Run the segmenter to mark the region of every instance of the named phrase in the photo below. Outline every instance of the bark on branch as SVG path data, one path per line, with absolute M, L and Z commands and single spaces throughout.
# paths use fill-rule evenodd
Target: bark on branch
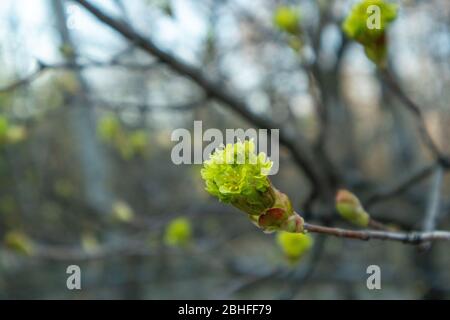
M 402 232 L 377 231 L 373 230 L 351 230 L 339 228 L 328 227 L 305 223 L 304 227 L 306 231 L 311 232 L 324 234 L 337 237 L 361 240 L 367 241 L 373 239 L 396 241 L 416 245 L 428 241 L 445 240 L 450 241 L 450 232 L 446 231 L 418 232 L 410 232 L 406 233 Z

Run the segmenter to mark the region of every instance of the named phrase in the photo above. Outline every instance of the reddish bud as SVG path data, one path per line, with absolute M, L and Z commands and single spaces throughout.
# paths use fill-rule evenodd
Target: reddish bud
M 267 228 L 280 226 L 284 221 L 286 218 L 286 212 L 284 209 L 280 208 L 272 208 L 268 210 L 267 210 L 265 214 L 262 214 L 259 218 L 258 223 L 260 227 L 265 229 Z

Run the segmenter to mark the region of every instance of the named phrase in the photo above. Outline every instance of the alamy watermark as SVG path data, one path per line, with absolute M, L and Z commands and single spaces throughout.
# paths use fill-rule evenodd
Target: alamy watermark
M 257 129 L 225 129 L 225 139 L 222 131 L 215 128 L 209 128 L 203 132 L 203 128 L 202 121 L 194 121 L 193 137 L 190 131 L 184 128 L 179 128 L 174 130 L 171 135 L 171 141 L 179 142 L 172 148 L 171 157 L 172 162 L 177 165 L 184 164 L 201 164 L 208 159 L 210 155 L 215 149 L 227 144 L 232 144 L 239 140 L 241 141 L 248 140 L 253 140 L 257 148 L 257 152 L 264 152 L 273 163 L 269 175 L 273 175 L 277 173 L 279 169 L 279 129 Z M 237 159 L 236 164 L 243 164 L 243 159 Z M 203 147 L 204 142 L 210 142 L 204 148 Z
M 373 30 L 375 29 L 380 30 L 381 28 L 381 10 L 379 6 L 377 5 L 371 5 L 367 7 L 367 11 L 366 11 L 369 16 L 366 22 L 366 25 L 369 30 Z
M 71 265 L 67 267 L 66 272 L 67 274 L 71 274 L 69 275 L 66 281 L 66 285 L 67 289 L 72 290 L 81 290 L 81 268 L 77 265 Z
M 381 288 L 381 268 L 377 265 L 369 265 L 366 270 L 366 273 L 370 275 L 367 279 L 366 284 L 367 288 L 370 290 L 380 290 Z

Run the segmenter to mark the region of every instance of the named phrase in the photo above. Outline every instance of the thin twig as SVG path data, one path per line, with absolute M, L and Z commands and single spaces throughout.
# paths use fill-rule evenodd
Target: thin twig
M 5 86 L 0 88 L 0 94 L 10 92 L 27 85 L 36 79 L 43 73 L 46 68 L 45 66 L 41 65 L 40 65 L 37 70 L 33 71 L 32 73 L 25 77 L 21 79 L 19 79 Z
M 43 75 L 45 71 L 50 70 L 81 70 L 91 68 L 108 68 L 117 67 L 130 69 L 132 70 L 147 71 L 154 68 L 159 65 L 156 63 L 143 64 L 129 63 L 125 63 L 116 61 L 104 62 L 96 61 L 92 61 L 94 62 L 80 64 L 76 63 L 48 64 L 42 62 L 38 62 L 38 68 L 34 71 L 28 75 L 20 79 L 16 80 L 9 84 L 3 87 L 0 87 L 0 94 L 2 93 L 11 92 L 20 88 L 28 85 L 38 78 Z
M 429 199 L 427 211 L 426 216 L 424 220 L 424 226 L 423 231 L 431 231 L 435 228 L 436 220 L 438 216 L 440 204 L 440 198 L 443 179 L 443 169 L 440 167 L 436 168 Z
M 447 167 L 450 165 L 448 156 L 445 155 L 441 152 L 431 136 L 431 135 L 427 129 L 424 117 L 421 109 L 415 102 L 411 100 L 408 96 L 402 89 L 396 80 L 394 76 L 390 73 L 388 69 L 381 69 L 381 74 L 383 78 L 388 85 L 391 90 L 400 100 L 414 115 L 418 119 L 419 130 L 422 137 L 423 141 L 426 146 L 441 165 Z
M 404 179 L 388 188 L 379 190 L 370 195 L 364 203 L 364 207 L 368 208 L 374 205 L 374 204 L 383 200 L 389 199 L 401 194 L 417 183 L 429 176 L 433 171 L 436 167 L 436 163 L 433 163 L 420 168 Z
M 309 232 L 319 233 L 338 237 L 361 240 L 367 241 L 373 239 L 397 241 L 409 244 L 419 244 L 428 241 L 445 240 L 450 241 L 450 232 L 446 231 L 418 232 L 410 232 L 406 233 L 402 232 L 377 231 L 373 230 L 351 230 L 338 228 L 328 227 L 305 223 L 304 225 L 304 229 Z
M 423 230 L 425 232 L 430 232 L 434 230 L 436 226 L 436 221 L 439 214 L 440 206 L 440 201 L 441 193 L 443 178 L 443 171 L 442 167 L 437 167 L 435 171 L 434 178 L 432 182 L 432 186 L 430 192 L 425 218 L 424 217 Z M 421 245 L 421 248 L 425 250 L 430 248 L 431 244 L 430 242 L 426 242 Z
M 385 224 L 379 221 L 374 219 L 371 217 L 369 220 L 368 227 L 378 230 L 392 231 L 392 227 L 388 226 Z
M 105 107 L 108 109 L 115 111 L 120 111 L 129 108 L 134 108 L 138 109 L 142 111 L 190 111 L 196 108 L 203 107 L 208 100 L 207 97 L 202 97 L 183 103 L 172 104 L 166 105 L 155 105 L 135 102 L 125 101 L 110 101 L 102 99 L 88 97 L 89 101 L 96 105 L 100 107 Z

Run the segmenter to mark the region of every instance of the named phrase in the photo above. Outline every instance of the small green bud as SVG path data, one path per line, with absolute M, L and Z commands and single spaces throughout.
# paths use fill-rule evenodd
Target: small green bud
M 26 139 L 27 133 L 25 127 L 18 125 L 13 125 L 8 128 L 8 129 L 6 133 L 6 139 L 8 143 L 15 144 L 20 142 Z
M 298 35 L 300 32 L 300 17 L 299 10 L 292 7 L 284 6 L 279 6 L 276 10 L 273 19 L 274 23 L 280 30 L 293 35 Z
M 275 201 L 271 208 L 267 209 L 264 213 L 259 216 L 258 222 L 258 226 L 262 229 L 267 233 L 279 230 L 283 230 L 289 232 L 303 232 L 303 220 L 298 214 L 293 211 L 291 203 L 287 195 L 281 192 L 273 187 L 270 187 L 273 191 Z
M 18 143 L 22 141 L 26 138 L 27 133 L 25 127 L 21 125 L 17 125 L 11 124 L 5 116 L 0 116 L 0 143 L 14 144 Z
M 336 196 L 336 208 L 340 215 L 345 219 L 355 225 L 362 227 L 367 227 L 370 221 L 370 217 L 368 213 L 364 209 L 361 204 L 358 198 L 352 193 L 346 190 L 339 190 Z
M 283 231 L 277 232 L 276 241 L 277 243 L 288 260 L 292 263 L 298 262 L 313 245 L 313 241 L 312 237 L 308 234 L 300 233 L 291 233 Z
M 142 154 L 145 150 L 148 144 L 148 137 L 145 131 L 143 130 L 137 130 L 133 132 L 132 132 L 129 137 L 129 143 L 132 147 L 134 151 L 134 153 Z
M 90 232 L 86 232 L 81 235 L 81 245 L 84 251 L 90 254 L 96 253 L 100 249 L 100 245 L 96 237 L 93 233 Z
M 116 116 L 108 115 L 110 116 L 106 116 L 101 119 L 98 125 L 98 133 L 101 138 L 105 141 L 110 142 L 114 140 L 120 132 L 121 130 L 121 126 L 119 121 Z
M 292 214 L 294 215 L 289 216 L 289 218 L 282 224 L 280 229 L 291 233 L 303 233 L 304 231 L 304 221 L 302 217 L 296 213 Z
M 130 222 L 134 217 L 134 212 L 133 210 L 126 202 L 122 201 L 116 201 L 113 205 L 112 209 L 113 213 L 115 219 L 122 222 Z
M 171 221 L 167 227 L 165 231 L 164 238 L 164 242 L 169 246 L 178 247 L 185 246 L 191 241 L 192 235 L 192 228 L 190 223 L 188 219 L 180 217 Z
M 27 235 L 19 231 L 10 231 L 5 235 L 4 242 L 7 247 L 21 254 L 28 255 L 28 256 L 33 254 L 34 248 L 32 241 L 29 239 Z

